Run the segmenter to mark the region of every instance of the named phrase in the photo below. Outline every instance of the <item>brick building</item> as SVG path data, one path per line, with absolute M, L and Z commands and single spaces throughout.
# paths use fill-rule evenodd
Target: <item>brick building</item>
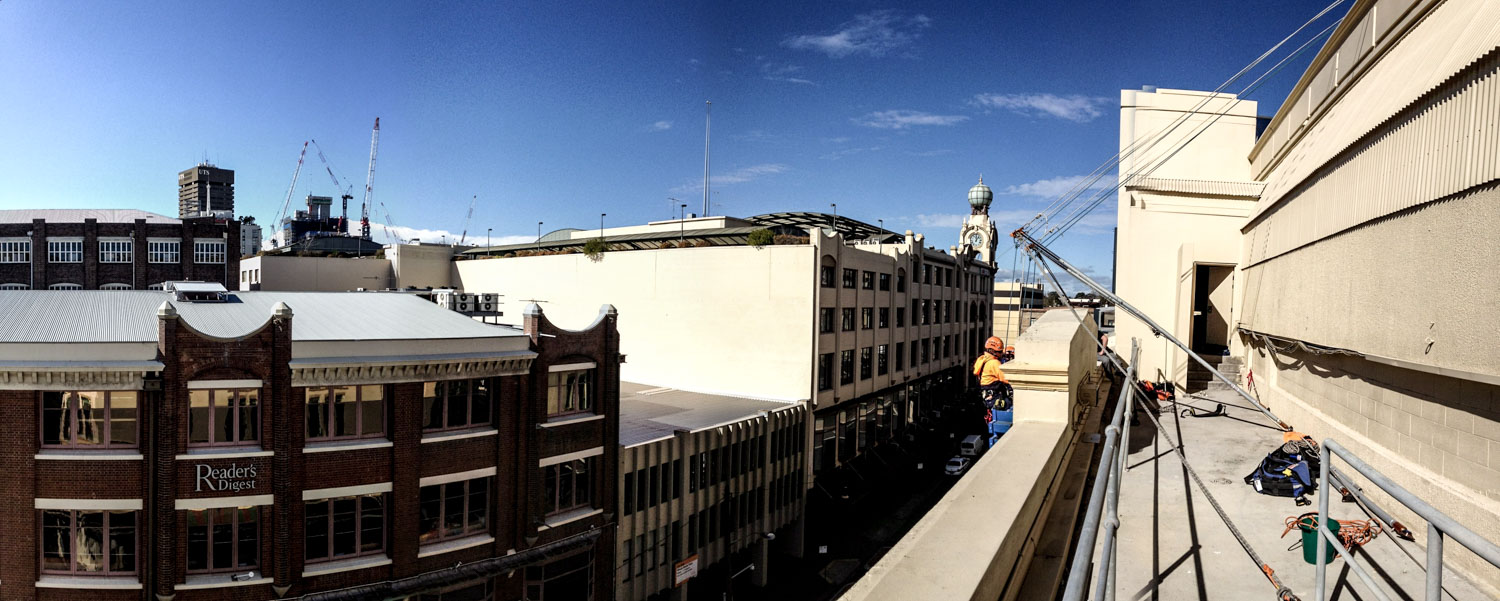
M 232 220 L 212 217 L 177 219 L 138 210 L 93 209 L 45 209 L 37 210 L 0 210 L 0 290 L 160 289 L 164 282 L 194 280 L 236 286 L 239 269 L 240 225 Z
M 83 291 L 64 304 L 42 291 L 0 291 L 0 422 L 6 426 L 0 441 L 0 499 L 0 597 L 8 600 L 95 599 L 194 601 L 240 599 L 611 599 L 618 447 L 618 353 L 615 312 L 609 307 L 584 331 L 559 330 L 533 306 L 520 329 L 481 324 L 410 295 L 371 293 L 226 292 L 214 285 L 185 284 L 163 291 Z

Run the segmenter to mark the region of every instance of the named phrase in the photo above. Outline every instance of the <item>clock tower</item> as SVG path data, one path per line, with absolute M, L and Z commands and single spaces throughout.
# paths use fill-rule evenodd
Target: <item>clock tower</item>
M 960 244 L 977 252 L 980 260 L 993 264 L 997 242 L 997 231 L 988 214 L 988 209 L 993 199 L 993 194 L 990 188 L 984 184 L 981 176 L 979 182 L 969 190 L 968 199 L 971 209 L 971 215 L 967 217 L 960 231 Z

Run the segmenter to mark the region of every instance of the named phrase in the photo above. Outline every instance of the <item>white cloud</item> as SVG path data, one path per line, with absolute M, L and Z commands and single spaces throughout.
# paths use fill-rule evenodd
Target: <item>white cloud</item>
M 672 121 L 664 120 L 660 120 L 648 126 L 649 131 L 657 132 L 669 130 L 673 125 Z
M 865 152 L 874 152 L 883 149 L 879 146 L 871 147 L 859 147 L 836 150 L 818 157 L 825 160 L 837 160 L 844 157 Z
M 715 187 L 748 182 L 769 175 L 779 174 L 790 170 L 788 165 L 776 163 L 769 163 L 740 168 L 724 173 L 710 176 L 710 184 Z M 696 191 L 701 192 L 703 188 L 701 180 L 684 184 L 670 189 L 672 194 L 683 194 Z
M 968 215 L 958 214 L 918 214 L 913 219 L 920 227 L 945 228 L 956 228 L 961 227 Z
M 791 64 L 765 63 L 761 67 L 764 79 L 771 81 L 777 81 L 781 82 L 814 85 L 813 81 L 800 77 L 794 77 L 793 75 L 802 71 L 803 67 Z
M 1033 182 L 1007 186 L 1000 194 L 1054 198 L 1059 197 L 1086 183 L 1091 176 L 1080 175 L 1076 176 L 1063 176 L 1040 180 Z M 1099 190 L 1113 187 L 1116 182 L 1115 174 L 1106 174 L 1086 186 L 1085 190 Z
M 402 226 L 386 226 L 371 222 L 371 239 L 377 243 L 388 244 L 395 242 L 393 237 L 405 242 L 420 240 L 424 242 L 457 244 L 462 233 L 438 229 L 427 229 Z M 501 235 L 489 237 L 489 244 L 495 246 L 532 242 L 536 240 L 535 235 Z M 463 242 L 467 245 L 486 245 L 486 232 L 482 230 L 476 231 L 470 230 Z
M 842 58 L 857 54 L 865 54 L 876 57 L 883 56 L 889 52 L 909 45 L 920 36 L 919 31 L 930 26 L 931 19 L 923 15 L 905 16 L 895 11 L 883 10 L 857 16 L 838 27 L 837 31 L 821 35 L 805 34 L 788 37 L 782 44 L 788 48 L 820 51 L 833 58 Z
M 936 149 L 934 150 L 915 152 L 907 152 L 908 155 L 920 157 L 932 157 L 948 155 L 954 152 L 952 149 Z
M 869 113 L 861 117 L 852 119 L 854 123 L 862 126 L 883 129 L 906 129 L 916 126 L 950 126 L 966 120 L 968 116 L 958 115 L 937 115 L 919 111 L 907 110 L 888 110 Z
M 1080 95 L 1028 94 L 1002 94 L 987 93 L 974 95 L 969 104 L 988 109 L 1005 109 L 1022 115 L 1033 116 L 1053 117 L 1081 123 L 1090 121 L 1102 115 L 1101 109 L 1111 102 L 1109 98 L 1089 97 Z

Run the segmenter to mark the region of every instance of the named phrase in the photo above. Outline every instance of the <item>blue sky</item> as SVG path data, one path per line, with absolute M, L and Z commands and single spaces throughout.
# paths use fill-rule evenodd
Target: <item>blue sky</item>
M 1321 9 L 1322 3 L 1275 0 L 1257 2 L 925 3 L 908 6 L 865 2 L 622 3 L 111 3 L 7 1 L 0 6 L 0 208 L 128 207 L 175 215 L 175 174 L 205 158 L 236 171 L 237 211 L 268 225 L 280 211 L 303 141 L 317 139 L 337 175 L 363 190 L 373 118 L 382 122 L 374 196 L 407 236 L 461 231 L 471 197 L 479 196 L 468 236 L 518 242 L 558 227 L 596 227 L 601 212 L 612 226 L 671 218 L 678 197 L 696 212 L 701 206 L 704 100 L 713 100 L 713 212 L 743 216 L 790 210 L 824 211 L 837 202 L 839 214 L 923 233 L 940 248 L 955 243 L 967 191 L 981 172 L 998 194 L 992 212 L 1007 232 L 1118 150 L 1118 90 L 1146 85 L 1210 90 Z M 1059 251 L 1101 274 L 1109 274 L 1113 207 L 1108 205 L 1056 245 Z M 1311 57 L 1310 53 L 1252 96 L 1271 115 Z M 292 199 L 337 193 L 311 151 Z M 378 238 L 386 211 L 376 205 L 371 218 Z

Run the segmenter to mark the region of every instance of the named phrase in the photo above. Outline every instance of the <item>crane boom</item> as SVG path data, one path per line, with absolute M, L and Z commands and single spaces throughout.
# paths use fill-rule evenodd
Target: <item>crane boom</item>
M 379 116 L 375 120 L 372 132 L 369 166 L 361 211 L 361 238 L 370 239 L 369 214 L 372 196 L 379 136 Z
M 471 201 L 464 223 L 459 244 L 461 246 L 466 238 L 467 228 L 471 220 L 477 201 L 477 195 L 475 195 Z
M 279 228 L 289 206 L 290 200 L 294 193 L 296 184 L 305 158 L 305 153 L 308 146 L 309 142 L 305 141 L 300 153 L 291 183 L 285 197 L 283 205 L 272 227 Z
M 326 171 L 335 185 L 335 190 L 341 191 L 342 209 L 340 221 L 340 232 L 344 234 L 348 234 L 348 202 L 352 197 L 352 185 L 346 187 L 340 184 L 339 180 L 331 170 L 331 165 L 322 151 L 320 146 L 314 138 L 311 142 Z

